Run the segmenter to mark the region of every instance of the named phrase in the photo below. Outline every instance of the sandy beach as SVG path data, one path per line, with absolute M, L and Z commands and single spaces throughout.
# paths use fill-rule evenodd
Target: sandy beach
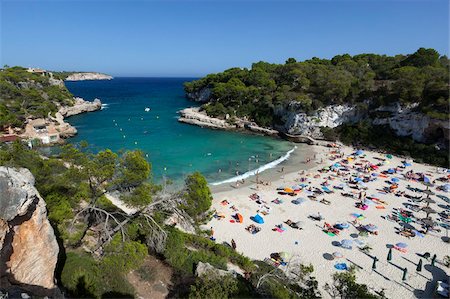
M 334 266 L 338 263 L 344 263 L 348 268 L 352 265 L 357 268 L 357 282 L 366 284 L 375 292 L 383 291 L 388 298 L 431 298 L 437 281 L 448 278 L 449 269 L 442 264 L 443 257 L 449 254 L 449 244 L 444 241 L 449 232 L 439 224 L 448 225 L 448 216 L 441 213 L 450 209 L 449 204 L 441 197 L 450 194 L 438 189 L 448 183 L 448 173 L 437 173 L 437 167 L 420 164 L 397 157 L 364 150 L 361 155 L 354 155 L 355 149 L 343 146 L 339 149 L 320 146 L 311 146 L 311 162 L 282 163 L 272 170 L 269 179 L 262 174 L 259 179 L 270 183 L 270 185 L 255 184 L 255 177 L 249 178 L 245 184 L 238 187 L 223 186 L 213 188 L 213 208 L 221 217 L 214 217 L 203 229 L 213 228 L 215 241 L 220 243 L 235 240 L 237 251 L 253 259 L 262 260 L 269 258 L 272 253 L 287 252 L 290 257 L 288 261 L 299 261 L 304 264 L 312 264 L 323 298 L 331 297 L 323 288 L 326 283 L 332 282 L 332 274 L 338 271 Z M 428 205 L 437 212 L 429 214 L 436 226 L 427 232 L 420 220 L 428 215 L 421 209 Z M 430 259 L 422 258 L 424 267 L 421 272 L 416 272 L 417 264 L 425 252 L 438 255 L 435 266 L 431 266 Z M 423 200 L 428 196 L 412 187 L 423 191 L 427 188 L 423 183 L 423 175 L 430 180 L 431 204 Z M 278 189 L 289 188 L 298 189 L 295 195 L 280 194 Z M 295 229 L 284 223 L 288 219 L 294 222 L 301 221 L 301 230 Z M 340 242 L 345 239 L 352 241 L 352 249 L 343 248 Z M 250 218 L 258 213 L 265 222 L 259 225 Z M 252 224 L 261 229 L 255 235 L 245 229 Z M 307 217 L 320 213 L 324 220 L 317 221 Z M 242 216 L 242 223 L 234 222 L 237 212 Z M 403 267 L 408 269 L 406 280 L 402 281 Z M 320 172 L 324 167 L 333 166 L 334 171 Z M 391 261 L 387 261 L 388 250 L 393 246 Z M 372 269 L 373 257 L 377 257 L 376 270 Z M 373 231 L 369 232 L 365 229 L 367 224 L 372 224 Z M 412 197 L 421 197 L 422 202 L 413 202 Z M 404 242 L 407 247 L 403 249 L 395 245 Z M 344 229 L 335 229 L 336 224 L 343 224 Z M 333 258 L 335 252 L 341 253 L 343 257 Z M 365 246 L 371 247 L 367 252 L 360 249 Z M 300 204 L 295 204 L 291 201 L 299 198 Z M 327 232 L 323 229 L 327 223 L 330 227 Z M 412 237 L 403 236 L 409 233 L 416 235 Z M 410 229 L 400 234 L 404 228 Z M 360 201 L 362 206 L 356 206 Z

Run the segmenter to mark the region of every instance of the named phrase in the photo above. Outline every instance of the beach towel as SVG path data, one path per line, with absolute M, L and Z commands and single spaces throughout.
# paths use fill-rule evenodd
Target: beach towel
M 277 228 L 276 226 L 275 231 L 282 233 L 286 230 L 284 229 L 282 229 L 278 227 Z
M 385 209 L 385 207 L 383 206 L 376 206 L 377 209 Z

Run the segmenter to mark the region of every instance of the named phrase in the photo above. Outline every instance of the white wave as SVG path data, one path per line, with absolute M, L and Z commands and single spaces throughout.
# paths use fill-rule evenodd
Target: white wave
M 109 108 L 109 104 L 101 104 L 101 110 L 108 109 Z
M 230 183 L 242 180 L 254 175 L 258 174 L 256 173 L 261 173 L 266 170 L 269 169 L 273 168 L 284 161 L 286 161 L 295 150 L 297 147 L 296 145 L 294 148 L 290 150 L 283 156 L 258 168 L 253 170 L 251 170 L 241 175 L 236 176 L 222 181 L 216 182 L 209 184 L 215 186 L 227 183 Z

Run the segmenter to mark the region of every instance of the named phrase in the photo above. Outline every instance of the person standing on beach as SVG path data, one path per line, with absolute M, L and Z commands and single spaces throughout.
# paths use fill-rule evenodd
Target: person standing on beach
M 210 229 L 210 237 L 213 238 L 214 236 L 214 231 L 212 226 Z
M 231 245 L 234 251 L 235 249 L 236 251 L 236 243 L 234 239 L 231 240 Z

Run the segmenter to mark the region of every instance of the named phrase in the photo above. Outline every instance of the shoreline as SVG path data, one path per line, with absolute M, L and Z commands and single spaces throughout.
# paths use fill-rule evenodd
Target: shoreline
M 276 189 L 281 186 L 291 187 L 300 183 L 300 178 L 307 178 L 307 182 L 311 186 L 320 188 L 324 180 L 329 180 L 330 187 L 345 182 L 339 178 L 327 179 L 328 175 L 317 171 L 336 162 L 330 161 L 330 155 L 334 148 L 327 148 L 320 146 L 307 146 L 315 151 L 315 160 L 304 169 L 296 168 L 303 164 L 293 163 L 293 171 L 286 171 L 282 173 L 275 167 L 267 179 L 272 181 L 270 185 L 257 185 L 255 179 L 249 179 L 247 183 L 237 188 L 230 186 L 219 188 L 212 188 L 213 202 L 211 208 L 226 217 L 221 220 L 213 218 L 201 228 L 207 229 L 214 227 L 216 243 L 229 242 L 233 238 L 237 244 L 237 250 L 242 254 L 252 259 L 263 260 L 274 252 L 288 252 L 294 258 L 307 265 L 311 263 L 314 267 L 313 275 L 317 278 L 323 298 L 331 298 L 324 288 L 325 283 L 332 283 L 332 276 L 336 271 L 333 266 L 340 261 L 359 268 L 356 275 L 358 283 L 367 284 L 369 288 L 379 291 L 384 289 L 389 298 L 409 298 L 414 296 L 412 290 L 405 286 L 401 279 L 401 270 L 386 262 L 387 246 L 402 241 L 409 245 L 407 254 L 394 252 L 393 262 L 399 267 L 408 268 L 408 283 L 416 290 L 424 293 L 418 298 L 427 298 L 432 295 L 429 287 L 430 281 L 442 279 L 442 277 L 436 277 L 426 265 L 421 277 L 414 273 L 415 265 L 419 258 L 416 254 L 420 254 L 428 251 L 437 254 L 440 261 L 446 253 L 446 245 L 441 239 L 445 231 L 427 233 L 425 241 L 417 236 L 411 239 L 398 235 L 396 224 L 382 218 L 391 213 L 395 213 L 396 209 L 405 208 L 402 204 L 407 198 L 379 194 L 377 190 L 382 189 L 388 179 L 379 179 L 367 184 L 369 188 L 367 195 L 381 197 L 386 203 L 382 210 L 372 206 L 365 211 L 355 208 L 355 201 L 341 195 L 341 191 L 336 189 L 334 194 L 322 195 L 331 203 L 327 204 L 311 200 L 302 192 L 295 196 L 279 195 Z M 323 223 L 310 220 L 307 215 L 322 213 L 329 224 L 353 220 L 350 215 L 355 212 L 364 214 L 363 224 L 373 223 L 379 227 L 379 236 L 360 237 L 354 224 L 347 230 L 342 231 L 340 235 L 332 237 L 322 232 Z M 270 207 L 269 215 L 263 215 L 265 224 L 257 224 L 248 218 L 255 215 L 262 205 L 258 205 L 248 197 L 256 192 Z M 339 241 L 353 238 L 364 241 L 371 248 L 369 253 L 365 253 L 357 248 L 349 251 L 334 245 Z M 387 159 L 385 154 L 373 151 L 365 151 L 368 160 L 375 161 L 382 156 L 386 160 L 382 170 L 400 165 L 403 159 L 397 156 Z M 288 226 L 284 232 L 275 232 L 271 229 L 288 219 L 304 222 L 304 229 L 299 231 Z M 437 167 L 413 162 L 413 166 L 406 169 L 434 175 L 434 179 L 440 175 L 436 173 Z M 408 184 L 424 189 L 423 184 L 403 179 L 401 174 L 396 174 L 401 179 L 399 184 L 402 189 Z M 263 229 L 253 236 L 244 229 L 251 224 L 255 224 Z M 229 222 L 230 217 L 236 213 L 242 213 L 244 224 Z M 371 270 L 372 260 L 371 256 L 379 257 L 378 272 Z M 343 259 L 326 259 L 335 251 L 341 252 L 345 255 Z M 356 151 L 352 147 L 342 146 L 341 149 L 346 156 Z M 295 205 L 290 201 L 297 198 L 307 199 L 300 205 Z M 271 201 L 277 197 L 285 203 L 275 204 Z M 416 215 L 424 218 L 425 214 L 419 211 Z M 228 205 L 220 204 L 224 200 L 229 201 Z M 437 199 L 439 205 L 445 202 Z M 442 267 L 448 274 L 448 268 Z M 405 255 L 404 259 L 399 255 Z M 356 171 L 352 168 L 351 173 Z
M 178 111 L 179 116 L 178 121 L 186 124 L 199 126 L 203 128 L 207 128 L 221 130 L 241 132 L 246 132 L 254 134 L 268 136 L 278 138 L 297 143 L 306 143 L 311 145 L 316 144 L 320 144 L 327 141 L 316 140 L 308 136 L 298 135 L 290 135 L 274 129 L 261 127 L 253 122 L 243 119 L 236 118 L 232 124 L 226 120 L 208 116 L 205 112 L 201 110 L 201 107 L 188 107 Z
M 312 157 L 317 154 L 321 146 L 313 146 L 305 144 L 299 144 L 295 150 L 291 154 L 288 159 L 285 160 L 271 168 L 264 170 L 258 174 L 258 178 L 259 182 L 270 182 L 278 179 L 281 174 L 286 177 L 290 177 L 294 175 L 300 170 L 307 170 L 315 168 L 317 166 L 315 162 L 305 163 L 305 159 Z M 245 178 L 244 184 L 241 181 L 237 187 L 236 182 L 232 182 L 215 185 L 208 183 L 208 185 L 212 193 L 228 192 L 234 190 L 239 190 L 245 188 L 254 188 L 256 191 L 256 181 L 257 175 L 255 174 Z M 226 180 L 229 180 L 237 176 L 234 176 Z M 276 161 L 277 160 L 267 163 L 266 165 Z M 262 187 L 262 183 L 258 184 Z

